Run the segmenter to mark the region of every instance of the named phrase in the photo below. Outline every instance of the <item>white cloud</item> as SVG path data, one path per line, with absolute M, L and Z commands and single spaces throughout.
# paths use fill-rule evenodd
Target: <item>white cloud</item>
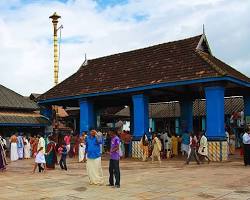
M 52 25 L 48 17 L 56 10 L 63 18 L 59 20 L 64 26 L 62 33 L 64 42 L 61 47 L 61 57 L 59 79 L 64 79 L 76 71 L 84 60 L 84 53 L 87 53 L 88 59 L 151 45 L 201 34 L 203 22 L 206 26 L 206 32 L 214 55 L 220 58 L 250 76 L 250 53 L 249 48 L 250 22 L 249 17 L 250 1 L 222 0 L 209 0 L 205 1 L 197 0 L 188 1 L 184 0 L 171 1 L 161 0 L 131 0 L 127 3 L 104 9 L 97 8 L 97 2 L 90 0 L 71 0 L 66 3 L 62 3 L 54 1 L 35 1 L 23 4 L 20 0 L 0 0 L 0 70 L 0 83 L 24 95 L 28 95 L 32 92 L 42 93 L 49 89 L 53 86 L 53 47 L 52 42 Z M 135 16 L 143 16 L 139 21 Z

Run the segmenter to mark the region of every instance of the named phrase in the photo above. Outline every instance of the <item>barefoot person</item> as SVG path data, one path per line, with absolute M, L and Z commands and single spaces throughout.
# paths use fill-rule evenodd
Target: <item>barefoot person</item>
M 102 139 L 96 137 L 97 132 L 95 130 L 91 130 L 90 134 L 86 139 L 86 149 L 85 154 L 87 154 L 87 165 L 86 163 L 87 173 L 89 178 L 89 182 L 92 186 L 92 184 L 97 185 L 103 185 L 104 181 L 103 178 L 103 174 L 101 165 L 101 161 L 100 144 L 102 143 Z

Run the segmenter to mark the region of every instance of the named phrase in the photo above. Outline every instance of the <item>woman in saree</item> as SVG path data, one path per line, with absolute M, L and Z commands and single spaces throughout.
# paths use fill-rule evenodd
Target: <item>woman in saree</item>
M 143 155 L 142 159 L 143 161 L 147 161 L 149 154 L 149 143 L 146 133 L 145 133 L 141 139 L 140 142 L 140 148 L 141 148 L 143 152 Z
M 171 138 L 172 144 L 172 152 L 173 156 L 178 156 L 178 138 L 175 133 L 174 133 Z
M 50 136 L 48 137 L 49 141 L 46 149 L 46 168 L 49 169 L 55 169 L 55 165 L 57 162 L 56 147 L 56 143 L 53 141 L 52 136 Z

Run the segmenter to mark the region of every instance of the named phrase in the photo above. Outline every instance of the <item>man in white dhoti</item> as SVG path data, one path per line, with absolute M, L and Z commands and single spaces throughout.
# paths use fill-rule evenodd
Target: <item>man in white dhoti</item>
M 24 144 L 23 140 L 22 133 L 19 133 L 19 136 L 17 138 L 17 147 L 18 157 L 19 159 L 23 159 L 24 155 Z
M 200 154 L 200 159 L 201 161 L 205 159 L 207 159 L 207 160 L 209 164 L 210 160 L 208 156 L 208 144 L 207 139 L 204 132 L 200 133 L 202 134 L 202 137 L 200 139 L 200 143 L 199 141 L 200 145 L 198 150 L 199 156 Z
M 100 144 L 102 144 L 102 138 L 100 138 L 96 137 L 97 132 L 94 130 L 93 129 L 88 137 L 87 135 L 86 142 L 86 147 L 85 154 L 87 154 L 87 165 L 86 165 L 88 177 L 89 177 L 89 182 L 92 186 L 92 184 L 97 185 L 102 185 L 104 184 L 103 175 L 101 164 L 101 157 Z
M 45 142 L 44 138 L 40 135 L 38 135 L 39 140 L 37 148 L 37 152 L 41 147 L 43 147 L 42 152 L 44 155 L 45 153 Z

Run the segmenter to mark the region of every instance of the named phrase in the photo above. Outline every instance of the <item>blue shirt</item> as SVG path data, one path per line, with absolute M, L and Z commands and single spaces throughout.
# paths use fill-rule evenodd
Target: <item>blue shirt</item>
M 86 141 L 86 150 L 85 150 L 87 154 L 87 157 L 91 159 L 95 159 L 101 157 L 100 144 L 102 144 L 102 141 L 98 141 L 96 137 L 87 136 Z
M 190 143 L 190 137 L 188 133 L 183 133 L 182 138 L 182 143 L 186 145 L 189 145 Z

